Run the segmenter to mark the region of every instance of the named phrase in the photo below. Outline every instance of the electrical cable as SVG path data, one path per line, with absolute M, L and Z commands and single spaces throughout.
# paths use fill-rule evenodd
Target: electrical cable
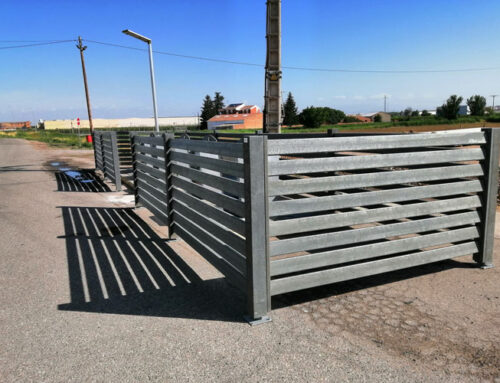
M 308 71 L 323 72 L 357 73 L 390 74 L 407 74 L 430 73 L 449 73 L 466 72 L 491 71 L 500 70 L 500 67 L 467 68 L 455 69 L 440 69 L 418 70 L 365 70 L 336 68 L 320 68 L 308 67 L 286 66 L 282 66 L 283 69 Z M 259 67 L 264 67 L 264 65 L 255 63 L 246 62 L 231 60 L 205 57 L 201 56 L 187 55 L 163 51 L 153 50 L 154 53 L 159 54 L 183 58 L 193 59 L 207 61 L 239 65 Z M 134 50 L 147 51 L 147 49 L 105 42 L 83 39 L 87 42 Z
M 12 46 L 0 47 L 0 50 L 11 49 L 23 48 L 28 47 L 57 44 L 70 42 L 74 42 L 77 40 L 58 40 L 56 41 L 52 41 L 36 43 L 31 44 L 19 45 Z

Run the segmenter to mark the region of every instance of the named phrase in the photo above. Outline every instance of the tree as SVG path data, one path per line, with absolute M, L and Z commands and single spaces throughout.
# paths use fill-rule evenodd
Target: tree
M 215 115 L 214 110 L 214 103 L 209 95 L 206 95 L 203 101 L 200 117 L 201 117 L 201 129 L 207 129 L 207 123 L 209 119 Z
M 380 114 L 376 114 L 373 119 L 373 121 L 377 123 L 382 121 L 382 118 Z
M 334 109 L 327 107 L 316 107 L 310 106 L 302 111 L 300 115 L 300 121 L 305 127 L 310 128 L 319 128 L 322 124 L 326 123 L 331 124 L 336 124 L 342 121 L 345 117 L 344 112 Z
M 486 102 L 486 98 L 482 96 L 478 95 L 474 95 L 467 99 L 467 106 L 468 104 L 470 110 L 470 114 L 474 116 L 483 116 L 485 113 Z
M 325 110 L 326 119 L 325 122 L 331 124 L 336 124 L 344 120 L 345 116 L 345 112 L 336 109 L 328 108 L 324 108 Z
M 411 107 L 407 107 L 402 113 L 405 117 L 410 117 L 412 113 L 412 111 L 413 111 Z
M 420 114 L 418 110 L 415 110 L 411 112 L 411 117 L 418 117 Z
M 319 128 L 324 121 L 324 116 L 321 108 L 316 108 L 310 105 L 310 107 L 303 109 L 300 115 L 300 122 L 307 128 Z
M 422 117 L 426 117 L 430 116 L 430 114 L 427 110 L 423 109 L 425 110 L 422 110 L 421 115 Z
M 220 92 L 215 92 L 213 103 L 213 107 L 214 115 L 218 114 L 221 109 L 224 108 L 225 104 L 224 103 L 224 96 L 222 96 Z
M 220 109 L 224 108 L 225 104 L 224 103 L 224 98 L 220 92 L 215 92 L 213 101 L 209 95 L 206 95 L 204 99 L 202 104 L 200 118 L 201 116 L 201 129 L 207 129 L 207 124 L 208 120 L 219 113 Z
M 295 101 L 291 92 L 289 92 L 286 101 L 284 105 L 284 112 L 283 125 L 287 125 L 289 126 L 297 124 L 299 122 L 298 117 L 298 112 Z
M 455 119 L 457 118 L 460 107 L 460 105 L 463 100 L 463 98 L 459 96 L 455 95 L 451 95 L 447 100 L 446 103 L 441 106 L 441 112 L 442 116 L 448 119 Z

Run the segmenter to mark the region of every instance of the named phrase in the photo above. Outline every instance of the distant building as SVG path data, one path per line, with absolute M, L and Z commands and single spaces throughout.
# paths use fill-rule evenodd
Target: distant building
M 0 122 L 0 130 L 20 129 L 25 128 L 31 128 L 31 121 L 24 121 L 22 122 Z
M 358 122 L 368 123 L 372 121 L 371 118 L 362 116 L 363 115 L 358 114 L 356 115 L 349 115 L 349 117 L 357 118 L 356 119 L 360 121 Z
M 234 103 L 236 104 L 231 104 L 223 108 L 218 111 L 219 114 L 246 114 L 259 113 L 261 112 L 260 108 L 256 105 L 246 105 L 243 103 Z
M 242 103 L 238 103 L 236 104 L 231 104 L 219 110 L 219 114 L 213 117 L 207 121 L 207 129 L 214 129 L 223 128 L 232 129 L 253 129 L 258 130 L 263 128 L 263 114 L 257 105 L 246 105 Z
M 113 119 L 97 119 L 92 120 L 94 129 L 119 128 L 130 128 L 149 127 L 154 128 L 155 124 L 154 118 L 135 118 Z M 161 126 L 198 126 L 200 122 L 199 117 L 195 116 L 193 117 L 158 117 L 160 127 Z M 40 120 L 39 127 L 47 130 L 62 129 L 75 129 L 78 127 L 76 119 L 70 119 L 66 120 Z M 89 120 L 80 120 L 80 128 L 85 129 L 89 128 Z
M 380 122 L 391 122 L 391 116 L 389 113 L 383 112 L 378 112 L 374 113 L 362 114 L 361 116 L 365 117 L 370 119 L 371 122 L 375 121 L 375 117 L 378 115 L 381 117 Z

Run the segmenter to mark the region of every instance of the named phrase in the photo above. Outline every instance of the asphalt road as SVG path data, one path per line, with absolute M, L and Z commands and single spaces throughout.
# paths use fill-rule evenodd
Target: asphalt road
M 91 162 L 90 152 L 50 149 L 44 145 L 15 139 L 1 139 L 0 144 L 0 382 L 36 382 L 96 381 L 115 382 L 169 381 L 173 382 L 320 381 L 384 382 L 475 381 L 499 378 L 500 293 L 498 269 L 478 270 L 470 260 L 449 261 L 379 277 L 273 298 L 273 323 L 252 327 L 242 320 L 245 299 L 182 241 L 167 244 L 160 231 L 152 230 L 131 207 L 129 195 L 111 191 L 85 173 L 70 173 Z M 496 244 L 497 265 L 499 248 Z

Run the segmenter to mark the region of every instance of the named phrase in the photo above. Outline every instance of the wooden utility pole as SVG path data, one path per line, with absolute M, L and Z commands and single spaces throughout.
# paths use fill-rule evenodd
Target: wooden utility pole
M 90 131 L 91 135 L 93 132 L 93 128 L 92 115 L 90 102 L 89 95 L 87 80 L 85 64 L 83 51 L 87 48 L 87 46 L 83 46 L 81 37 L 79 35 L 78 39 L 78 43 L 76 46 L 79 50 L 81 59 L 82 69 L 84 84 L 86 99 L 88 114 Z
M 264 133 L 281 133 L 282 115 L 281 84 L 282 71 L 281 73 L 281 0 L 267 0 L 267 7 L 266 36 L 267 47 L 266 54 L 265 77 L 265 96 L 264 119 Z

